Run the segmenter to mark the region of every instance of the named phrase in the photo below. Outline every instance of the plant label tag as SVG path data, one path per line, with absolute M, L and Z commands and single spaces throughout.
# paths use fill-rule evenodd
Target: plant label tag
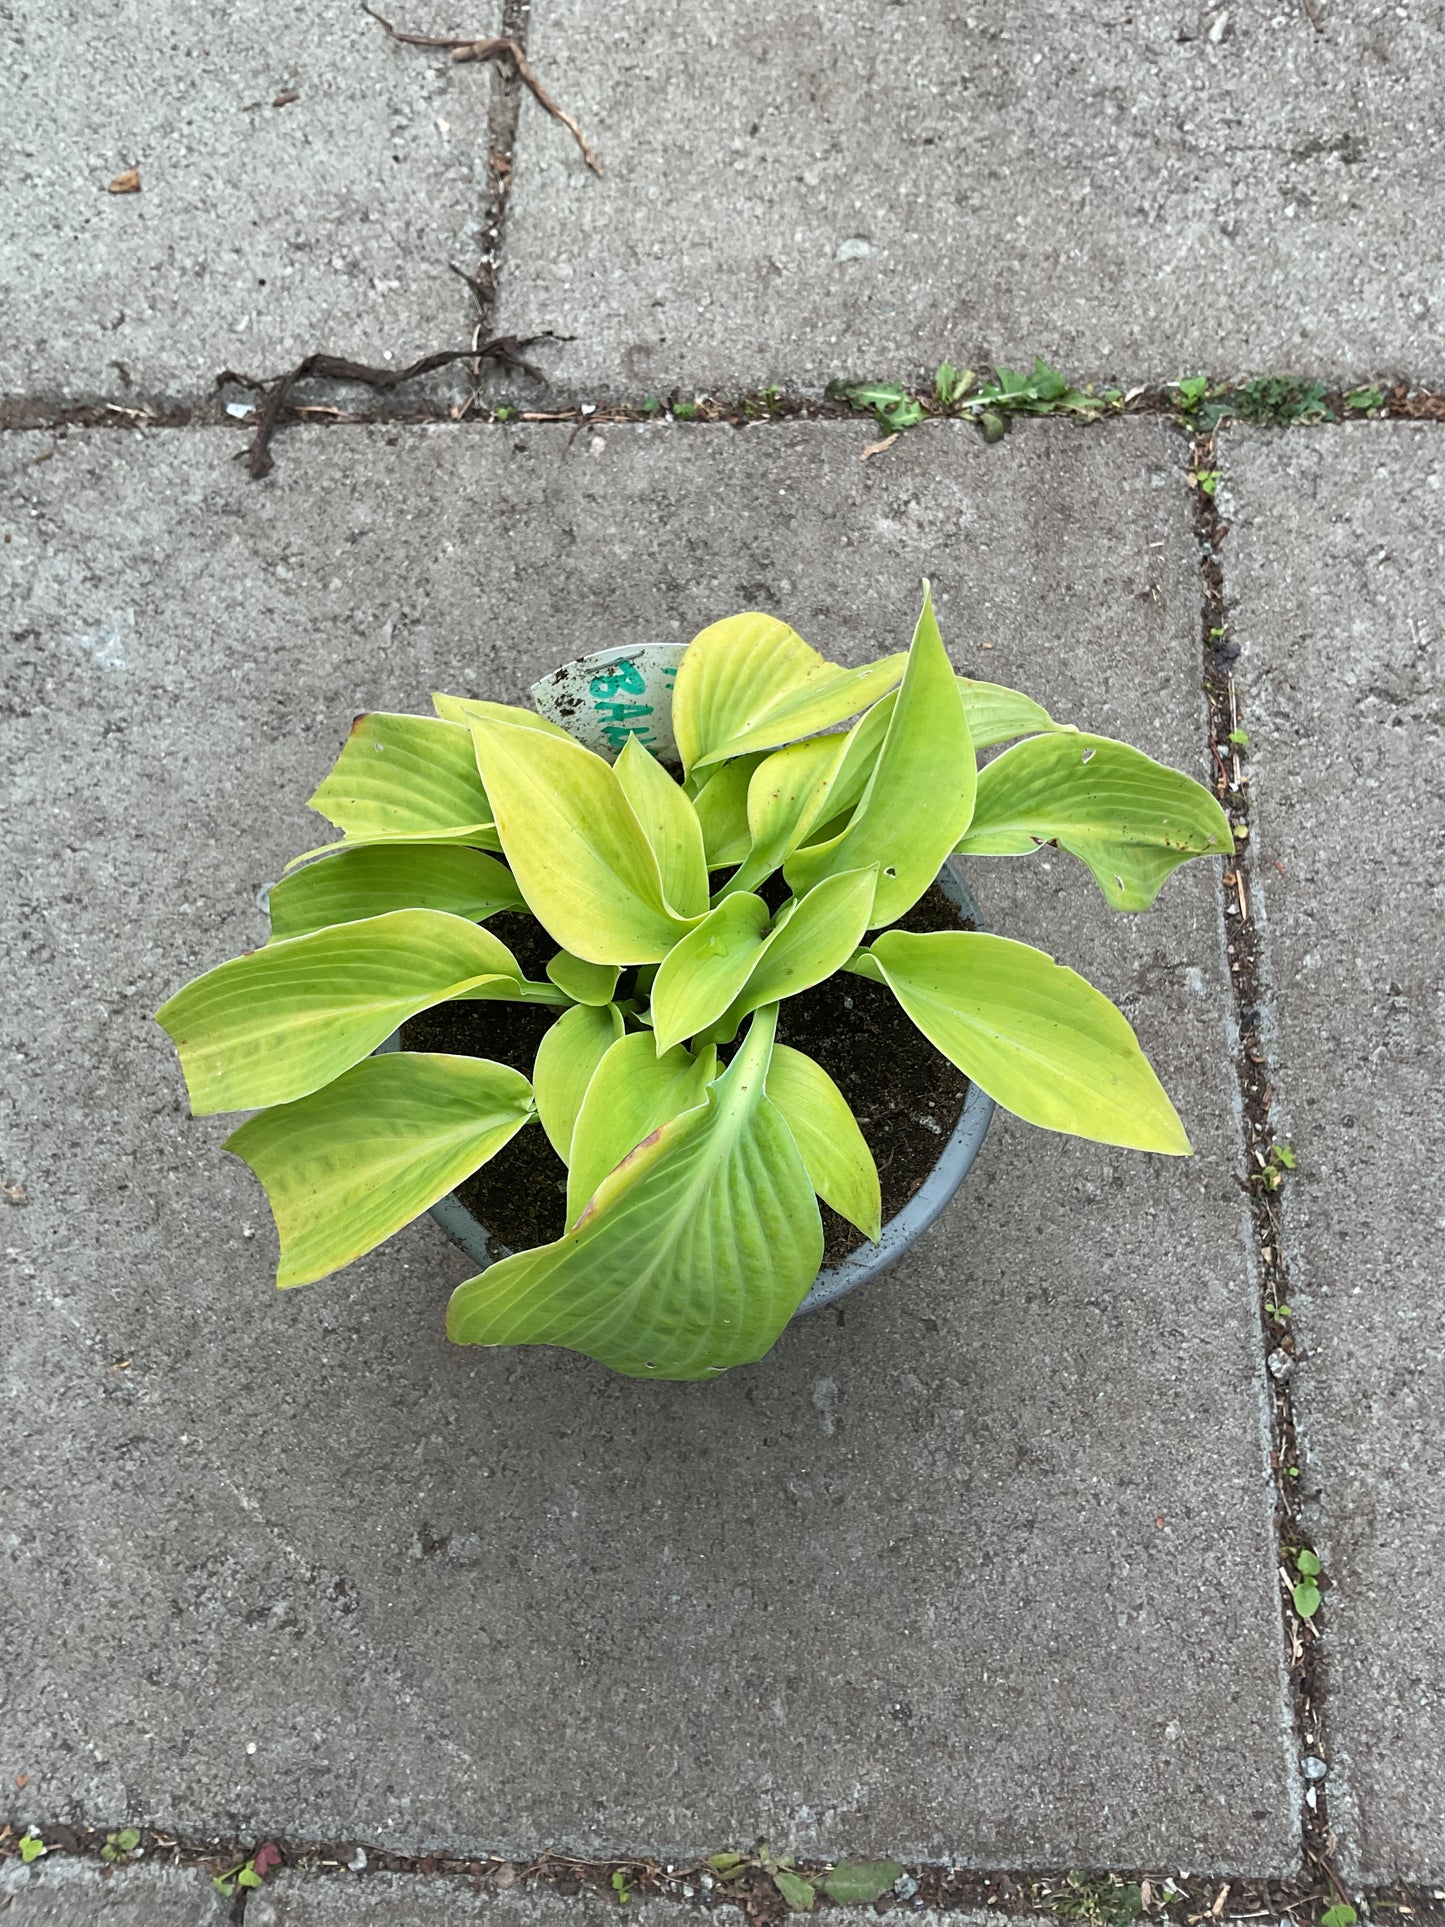
M 630 736 L 636 736 L 657 759 L 675 764 L 679 758 L 672 726 L 672 688 L 686 644 L 658 644 L 620 647 L 591 654 L 566 665 L 533 685 L 531 692 L 537 712 L 568 731 L 587 748 L 614 762 Z

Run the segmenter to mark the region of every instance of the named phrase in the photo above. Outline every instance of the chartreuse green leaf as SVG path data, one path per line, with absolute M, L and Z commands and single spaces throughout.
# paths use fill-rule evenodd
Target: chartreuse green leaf
M 710 1045 L 694 1053 L 679 1045 L 659 1055 L 650 1036 L 642 1031 L 622 1037 L 607 1050 L 588 1085 L 571 1139 L 566 1219 L 573 1224 L 608 1173 L 651 1134 L 676 1115 L 703 1103 L 708 1085 L 716 1078 L 716 1052 Z
M 701 825 L 690 799 L 637 737 L 629 736 L 615 765 L 616 778 L 633 809 L 656 858 L 665 902 L 680 917 L 699 917 L 708 909 L 708 871 Z
M 580 1004 L 568 1010 L 545 1032 L 535 1055 L 533 1071 L 534 1094 L 539 1118 L 552 1146 L 564 1163 L 569 1162 L 575 1123 L 591 1079 L 611 1046 L 623 1036 L 623 1019 L 616 1007 Z
M 1042 706 L 1022 693 L 1001 685 L 959 677 L 958 681 L 975 751 L 1023 736 L 1052 732 L 1072 733 L 1075 726 L 1056 723 Z
M 797 994 L 827 979 L 843 966 L 859 944 L 870 921 L 878 874 L 873 866 L 825 878 L 780 917 L 764 943 L 747 982 L 716 1027 L 717 1041 L 730 1041 L 743 1017 L 753 1010 Z
M 766 1079 L 767 1093 L 788 1124 L 802 1156 L 814 1191 L 875 1244 L 881 1235 L 881 1196 L 877 1165 L 854 1116 L 836 1083 L 815 1059 L 787 1045 L 775 1044 Z
M 431 908 L 479 921 L 500 911 L 526 909 L 511 872 L 501 863 L 475 849 L 455 845 L 422 843 L 403 847 L 373 845 L 339 850 L 273 884 L 268 900 L 273 941 L 403 908 Z
M 907 656 L 902 651 L 853 670 L 824 663 L 822 669 L 762 710 L 725 742 L 700 759 L 699 767 L 745 751 L 770 748 L 836 725 L 870 707 L 878 698 L 900 682 Z
M 423 717 L 379 712 L 358 716 L 337 762 L 309 799 L 309 806 L 342 830 L 350 841 L 485 840 L 494 849 L 493 813 L 478 770 L 468 730 L 450 722 Z
M 471 724 L 477 759 L 496 811 L 497 830 L 506 856 L 533 913 L 559 944 L 575 956 L 600 965 L 659 961 L 690 926 L 666 908 L 657 859 L 612 767 L 576 742 L 490 720 Z
M 692 801 L 703 831 L 706 858 L 709 869 L 718 869 L 741 863 L 752 847 L 748 816 L 748 790 L 752 772 L 764 759 L 765 752 L 735 758 L 710 769 Z
M 558 1242 L 508 1258 L 456 1289 L 448 1309 L 448 1333 L 460 1343 L 558 1345 L 587 1354 L 622 1374 L 660 1379 L 701 1380 L 762 1356 L 776 1340 L 816 1274 L 823 1248 L 821 1221 L 804 1164 L 786 1124 L 764 1090 L 777 1012 L 760 1013 L 725 1073 L 709 1087 L 705 1104 L 681 1112 L 641 1143 L 602 1183 L 578 1221 Z
M 535 711 L 518 706 L 477 699 L 462 698 L 434 692 L 432 700 L 437 716 L 447 721 L 469 728 L 473 721 L 498 721 L 536 730 L 567 740 L 572 740 L 565 729 Z
M 879 877 L 870 925 L 885 925 L 903 915 L 921 896 L 967 826 L 973 810 L 977 766 L 962 699 L 933 614 L 931 595 L 927 585 L 903 680 L 874 769 L 848 827 L 828 842 L 800 848 L 783 867 L 786 880 L 799 893 L 831 875 L 879 864 Z
M 534 1112 L 528 1079 L 507 1066 L 474 1057 L 396 1051 L 362 1060 L 319 1091 L 261 1112 L 232 1134 L 225 1145 L 249 1165 L 266 1190 L 280 1237 L 279 1287 L 302 1286 L 350 1263 L 426 1210 L 500 1150 Z
M 760 612 L 745 612 L 708 626 L 693 638 L 684 654 L 673 687 L 672 716 L 674 734 L 686 773 L 726 745 L 771 707 L 812 678 L 828 671 L 830 665 L 784 622 Z
M 780 621 L 754 611 L 712 625 L 694 638 L 683 657 L 673 691 L 673 728 L 685 769 L 690 773 L 733 755 L 769 748 L 832 726 L 859 712 L 896 684 L 904 666 L 902 656 L 889 657 L 854 671 L 830 663 Z
M 1140 1150 L 1187 1156 L 1191 1149 L 1182 1124 L 1122 1014 L 1084 979 L 1028 944 L 981 933 L 885 931 L 851 968 L 888 985 L 912 1020 L 937 1049 L 1000 1104 L 1027 1121 L 1057 1131 Z
M 595 964 L 576 957 L 564 950 L 553 957 L 545 968 L 548 979 L 577 1003 L 598 1006 L 609 1004 L 613 998 L 619 973 L 619 966 Z
M 836 734 L 811 738 L 776 751 L 762 759 L 749 783 L 747 807 L 750 847 L 740 867 L 723 887 L 727 892 L 753 889 L 775 871 L 812 830 L 825 806 L 849 741 L 848 735 Z
M 289 939 L 220 965 L 187 985 L 161 1007 L 156 1017 L 177 1048 L 196 1115 L 290 1102 L 327 1083 L 375 1048 L 401 1023 L 421 1010 L 458 996 L 513 998 L 520 993 L 521 969 L 508 949 L 487 931 L 461 917 L 418 908 L 392 912 Z
M 897 701 L 896 693 L 889 693 L 872 706 L 848 733 L 846 750 L 829 784 L 818 819 L 823 834 L 816 841 L 841 832 L 846 814 L 860 801 L 876 765 Z M 1002 686 L 956 678 L 975 751 L 1021 736 L 1043 731 L 1073 732 L 1073 725 L 1056 724 L 1042 707 L 1023 694 Z
M 675 945 L 659 966 L 651 988 L 651 1012 L 659 1054 L 709 1025 L 725 1012 L 742 990 L 759 958 L 772 914 L 761 898 L 745 892 L 727 896 Z
M 1233 851 L 1229 820 L 1218 801 L 1200 783 L 1123 743 L 1083 733 L 1033 737 L 1004 752 L 980 773 L 975 813 L 959 852 L 984 855 L 1025 854 L 1051 840 L 1086 863 L 1111 906 L 1124 911 L 1148 908 L 1171 871 L 1192 856 Z
M 846 1861 L 838 1864 L 819 1883 L 823 1892 L 836 1903 L 861 1905 L 875 1902 L 898 1881 L 906 1870 L 900 1863 L 886 1861 Z

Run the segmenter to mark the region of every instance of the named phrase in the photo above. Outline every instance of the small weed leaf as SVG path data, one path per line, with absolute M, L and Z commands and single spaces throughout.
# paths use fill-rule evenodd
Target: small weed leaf
M 1249 740 L 1248 732 L 1241 728 L 1229 732 L 1228 740 L 1233 747 L 1240 748 L 1247 747 Z
M 1377 386 L 1371 385 L 1355 389 L 1345 396 L 1345 408 L 1358 412 L 1368 412 L 1382 409 L 1385 399 L 1383 391 Z M 1339 1912 L 1339 1908 L 1330 1911 Z
M 811 1912 L 816 1902 L 816 1891 L 809 1882 L 794 1874 L 777 1867 L 772 1874 L 773 1881 L 791 1912 Z
M 617 1897 L 618 1904 L 624 1907 L 628 1905 L 632 1896 L 632 1892 L 626 1871 L 621 1868 L 616 1868 L 611 1875 L 611 1885 Z
M 837 1865 L 820 1883 L 822 1891 L 832 1900 L 841 1904 L 867 1904 L 875 1901 L 891 1888 L 905 1871 L 901 1864 L 890 1861 L 847 1861 Z
M 1210 499 L 1215 495 L 1221 476 L 1221 470 L 1196 470 L 1190 472 L 1187 479 L 1190 486 L 1196 488 Z
M 1070 1875 L 1065 1890 L 1050 1890 L 1046 1896 L 1052 1905 L 1052 1911 L 1066 1919 L 1094 1923 L 1094 1927 L 1128 1927 L 1144 1913 L 1142 1890 L 1138 1883 L 1126 1883 L 1076 1872 Z
M 1321 1593 L 1313 1580 L 1306 1579 L 1299 1582 L 1292 1588 L 1292 1598 L 1295 1610 L 1302 1619 L 1310 1620 L 1318 1610 L 1321 1602 Z
M 1278 1192 L 1283 1184 L 1286 1173 L 1296 1169 L 1298 1160 L 1295 1154 L 1288 1146 L 1277 1145 L 1271 1147 L 1266 1160 L 1259 1173 L 1260 1181 L 1268 1192 Z
M 731 1852 L 722 1852 L 708 1857 L 707 1864 L 724 1878 L 729 1878 L 743 1868 L 746 1863 L 743 1855 Z
M 1305 382 L 1285 376 L 1264 376 L 1232 385 L 1199 409 L 1199 424 L 1207 429 L 1230 417 L 1265 426 L 1284 426 L 1328 418 L 1327 390 L 1323 382 Z
M 1317 1578 L 1322 1570 L 1321 1563 L 1317 1555 L 1309 1548 L 1302 1548 L 1295 1553 L 1295 1565 L 1302 1578 Z
M 22 1863 L 29 1865 L 46 1854 L 49 1850 L 36 1831 L 32 1829 L 20 1839 L 19 1848 Z
M 1197 410 L 1207 397 L 1209 384 L 1207 376 L 1198 375 L 1184 378 L 1173 385 L 1180 411 L 1187 414 Z
M 1320 1927 L 1355 1927 L 1358 1917 L 1356 1908 L 1347 1902 L 1341 1902 L 1333 1905 L 1321 1915 Z

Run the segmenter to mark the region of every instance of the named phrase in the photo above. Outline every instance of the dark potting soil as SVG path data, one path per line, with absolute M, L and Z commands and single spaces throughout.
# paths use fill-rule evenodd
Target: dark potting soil
M 831 1075 L 848 1101 L 878 1164 L 885 1224 L 913 1198 L 957 1124 L 969 1081 L 922 1036 L 884 986 L 841 972 L 826 983 L 781 1004 L 778 1038 L 813 1056 Z M 465 1206 L 512 1250 L 556 1240 L 565 1229 L 566 1169 L 535 1121 L 524 1127 L 503 1151 L 461 1186 L 457 1194 Z M 530 1076 L 537 1045 L 559 1012 L 546 1006 L 459 1001 L 438 1006 L 409 1021 L 402 1029 L 403 1048 L 491 1057 Z M 532 918 L 518 912 L 492 917 L 486 926 L 514 951 L 529 978 L 540 980 L 557 946 Z M 895 928 L 923 932 L 959 928 L 955 907 L 935 884 Z M 820 1201 L 825 1238 L 824 1263 L 830 1265 L 866 1242 L 858 1231 Z

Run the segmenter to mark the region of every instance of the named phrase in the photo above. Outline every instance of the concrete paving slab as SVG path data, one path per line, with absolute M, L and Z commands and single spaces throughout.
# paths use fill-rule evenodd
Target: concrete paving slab
M 246 1927 L 367 1927 L 368 1923 L 386 1923 L 388 1927 L 465 1927 L 472 1922 L 500 1927 L 615 1927 L 619 1911 L 612 1897 L 584 1887 L 575 1897 L 536 1887 L 498 1891 L 492 1885 L 455 1878 L 379 1872 L 356 1878 L 285 1872 L 247 1900 Z M 697 1904 L 651 1898 L 631 1901 L 625 1917 L 637 1927 L 700 1927 L 711 1915 Z M 979 1910 L 944 1913 L 922 1909 L 899 1915 L 918 1927 L 981 1927 L 998 1917 Z M 860 1910 L 822 1907 L 812 1915 L 817 1927 L 859 1927 Z M 1041 1920 L 1015 1917 L 1019 1927 L 1045 1927 Z
M 468 1923 L 487 1923 L 489 1927 L 616 1927 L 619 1911 L 615 1897 L 587 1888 L 570 1897 L 538 1886 L 499 1891 L 494 1885 L 461 1878 L 380 1872 L 357 1877 L 285 1872 L 247 1900 L 247 1927 L 357 1927 L 385 1923 L 387 1927 L 467 1927 Z M 626 1917 L 638 1927 L 701 1927 L 699 1909 L 680 1903 L 651 1899 L 631 1902 Z
M 1 1762 L 57 1813 L 397 1846 L 699 1852 L 763 1836 L 801 1852 L 965 1858 L 981 1864 L 1289 1867 L 1297 1851 L 1215 880 L 1197 865 L 1148 917 L 1115 919 L 1063 863 L 986 865 L 974 882 L 997 926 L 1048 944 L 1118 997 L 1140 1026 L 1200 1151 L 1190 1164 L 1132 1158 L 1000 1123 L 957 1205 L 884 1286 L 790 1332 L 767 1361 L 707 1388 L 633 1384 L 573 1357 L 449 1350 L 441 1310 L 466 1261 L 424 1223 L 328 1285 L 276 1295 L 265 1205 L 244 1169 L 218 1153 L 224 1123 L 187 1121 L 180 1079 L 149 1013 L 181 979 L 260 935 L 256 891 L 318 833 L 301 806 L 359 708 L 423 706 L 436 686 L 511 696 L 566 657 L 639 635 L 671 639 L 746 605 L 784 609 L 816 643 L 855 661 L 906 639 L 927 568 L 957 661 L 1187 766 L 1202 767 L 1197 576 L 1182 444 L 1160 424 L 1038 425 L 993 449 L 954 425 L 910 437 L 865 465 L 866 424 L 612 428 L 570 444 L 566 428 L 301 431 L 284 439 L 271 481 L 249 486 L 225 431 L 6 438 L 13 620 L 3 758 L 15 804 L 3 936 L 22 965 L 6 1022 L 6 1173 L 30 1198 L 5 1218 L 15 1284 L 0 1302 L 11 1388 L 9 1577 L 26 1649 Z
M 27 1868 L 15 1861 L 0 1872 L 0 1920 L 8 1927 L 219 1927 L 230 1918 L 231 1903 L 218 1896 L 204 1870 L 136 1866 L 118 1871 L 103 1870 L 96 1862 L 53 1855 Z
M 391 42 L 353 5 L 294 8 L 279 1 L 219 10 L 188 0 L 162 8 L 109 8 L 100 44 L 95 10 L 80 0 L 17 0 L 0 19 L 0 151 L 7 188 L 7 217 L 0 247 L 0 393 L 72 400 L 203 399 L 223 367 L 268 377 L 317 350 L 394 365 L 470 340 L 470 297 L 447 263 L 473 268 L 481 246 L 491 72 Z M 107 184 L 133 166 L 141 173 L 139 193 L 109 194 Z M 488 0 L 471 14 L 478 33 L 500 19 L 498 0 Z
M 1278 437 L 1232 431 L 1224 442 L 1227 579 L 1251 751 L 1278 1021 L 1278 1087 L 1299 1165 L 1285 1189 L 1291 1293 L 1303 1354 L 1293 1385 L 1308 1456 L 1308 1498 L 1330 1582 L 1325 1611 L 1332 1755 L 1331 1813 L 1349 1863 L 1361 1878 L 1445 1881 L 1445 1632 L 1423 1576 L 1445 1563 L 1445 1305 L 1440 1292 L 1445 1225 L 1445 1035 L 1440 936 L 1445 905 L 1445 759 L 1441 746 L 1440 580 L 1445 559 L 1445 435 L 1429 426 L 1372 424 Z
M 1162 381 L 1195 371 L 1445 375 L 1445 282 L 1434 237 L 1445 223 L 1445 91 L 1438 54 L 1440 5 L 1324 7 L 1322 35 L 1300 5 L 1082 8 L 1052 0 L 1021 13 L 1003 0 L 914 0 L 905 6 L 842 0 L 822 11 L 738 0 L 676 0 L 603 18 L 589 0 L 536 0 L 529 43 L 537 72 L 593 134 L 606 172 L 599 181 L 551 138 L 534 103 L 524 100 L 500 298 L 508 329 L 555 327 L 578 338 L 552 358 L 559 387 L 589 395 L 748 388 L 761 383 L 820 385 L 833 377 L 930 378 L 940 360 L 1029 366 L 1038 353 L 1079 376 Z

